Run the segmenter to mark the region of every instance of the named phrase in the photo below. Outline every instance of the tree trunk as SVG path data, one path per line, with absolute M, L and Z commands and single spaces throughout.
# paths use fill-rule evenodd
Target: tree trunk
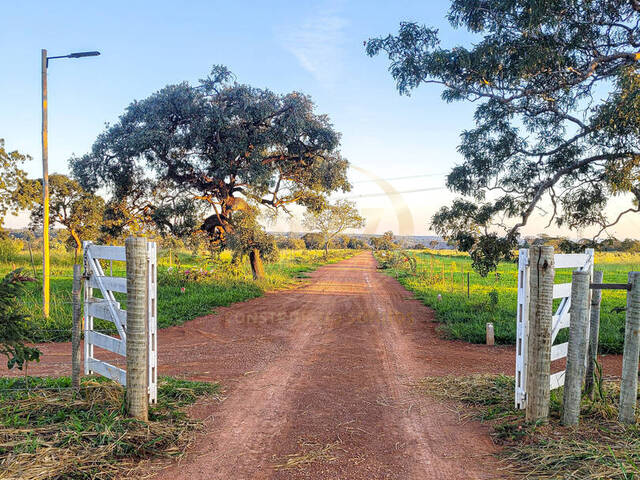
M 258 249 L 253 249 L 249 254 L 249 258 L 253 275 L 254 280 L 256 280 L 264 278 L 265 274 L 263 262 L 261 258 L 260 253 Z
M 329 241 L 328 240 L 325 244 L 325 249 L 324 247 L 325 253 L 325 258 L 328 258 L 329 245 Z

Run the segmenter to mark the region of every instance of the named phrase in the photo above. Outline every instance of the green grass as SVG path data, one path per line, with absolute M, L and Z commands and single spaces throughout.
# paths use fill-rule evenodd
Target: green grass
M 339 261 L 355 254 L 355 250 L 331 250 L 328 258 L 324 259 L 324 252 L 319 250 L 281 250 L 279 261 L 265 265 L 266 279 L 253 281 L 247 261 L 238 268 L 230 266 L 230 256 L 226 251 L 218 262 L 210 263 L 206 257 L 172 252 L 171 263 L 167 252 L 161 252 L 158 263 L 158 326 L 162 328 L 183 323 L 194 318 L 212 313 L 216 307 L 223 306 L 261 296 L 266 291 L 289 287 L 309 272 L 324 264 Z M 48 320 L 43 318 L 41 304 L 42 300 L 41 283 L 37 281 L 28 284 L 26 294 L 22 300 L 26 310 L 32 316 L 29 337 L 33 342 L 68 341 L 71 337 L 71 295 L 73 258 L 70 254 L 58 253 L 52 256 L 52 267 L 50 313 Z M 34 273 L 27 253 L 0 264 L 0 275 L 20 267 L 27 273 Z M 96 320 L 94 328 L 115 334 L 115 327 L 110 322 Z M 113 262 L 113 275 L 124 276 L 124 263 Z M 103 267 L 108 275 L 110 265 L 106 261 Z M 120 295 L 119 299 L 126 306 L 125 297 Z M 41 274 L 36 268 L 36 277 Z M 187 269 L 191 274 L 185 275 Z
M 140 459 L 159 457 L 173 457 L 181 455 L 190 442 L 199 424 L 188 417 L 181 408 L 193 403 L 202 395 L 220 395 L 220 384 L 197 382 L 165 377 L 159 379 L 158 404 L 150 408 L 148 424 L 127 417 L 124 410 L 124 393 L 122 387 L 104 378 L 83 378 L 79 392 L 70 389 L 71 383 L 69 377 L 51 378 L 18 378 L 0 378 L 0 478 L 77 479 L 109 479 L 122 478 L 136 469 Z
M 619 390 L 619 380 L 600 382 L 599 395 L 593 400 L 583 396 L 579 426 L 573 427 L 561 426 L 562 400 L 562 388 L 553 391 L 551 395 L 549 424 L 526 423 L 523 410 L 514 409 L 514 378 L 502 375 L 475 375 L 461 377 L 430 377 L 419 382 L 416 388 L 423 393 L 446 401 L 458 402 L 462 408 L 458 411 L 463 421 L 470 418 L 489 423 L 494 442 L 504 445 L 499 455 L 501 461 L 500 470 L 510 478 L 593 480 L 612 479 L 627 480 L 640 478 L 640 428 L 636 425 L 624 425 L 617 422 Z
M 439 251 L 415 251 L 409 253 L 418 261 L 415 274 L 406 268 L 391 268 L 384 270 L 396 277 L 401 284 L 414 293 L 416 297 L 435 310 L 437 320 L 442 323 L 441 330 L 446 337 L 476 343 L 485 343 L 485 327 L 487 322 L 494 322 L 496 344 L 515 344 L 516 334 L 517 263 L 501 263 L 497 273 L 492 273 L 484 278 L 472 271 L 470 258 L 457 252 Z M 616 313 L 613 308 L 626 306 L 626 291 L 604 291 L 601 309 L 600 349 L 602 353 L 622 353 L 625 312 Z M 596 269 L 604 270 L 604 283 L 626 283 L 628 271 L 640 271 L 640 255 L 608 253 L 596 254 Z M 563 269 L 556 272 L 556 283 L 571 282 L 571 269 Z M 566 330 L 558 336 L 557 342 L 566 341 Z M 469 297 L 467 297 L 467 275 L 470 271 Z M 439 302 L 438 294 L 443 298 Z

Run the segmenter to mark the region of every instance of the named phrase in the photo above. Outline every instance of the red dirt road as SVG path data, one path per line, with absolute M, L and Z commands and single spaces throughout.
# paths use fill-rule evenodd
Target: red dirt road
M 461 423 L 452 407 L 416 393 L 411 384 L 424 376 L 484 372 L 514 373 L 514 349 L 444 341 L 435 334 L 432 313 L 393 279 L 377 271 L 373 255 L 365 253 L 315 271 L 308 282 L 294 290 L 270 293 L 262 297 L 221 309 L 216 313 L 159 332 L 159 372 L 194 379 L 222 382 L 226 389 L 224 402 L 208 399 L 197 403 L 191 412 L 204 421 L 205 429 L 184 459 L 160 472 L 157 478 L 165 480 L 192 479 L 369 479 L 500 479 L 494 446 L 484 426 L 474 422 Z M 69 344 L 52 344 L 43 346 L 43 363 L 30 369 L 30 374 L 69 374 Z M 277 468 L 289 460 L 301 460 L 308 453 L 315 460 L 290 469 Z

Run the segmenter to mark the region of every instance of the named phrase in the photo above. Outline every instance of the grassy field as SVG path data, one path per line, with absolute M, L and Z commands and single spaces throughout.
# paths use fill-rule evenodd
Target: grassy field
M 182 408 L 193 403 L 202 395 L 221 395 L 220 384 L 189 381 L 166 377 L 159 378 L 158 403 L 150 408 L 148 423 L 128 418 L 124 411 L 124 391 L 122 387 L 104 378 L 83 377 L 79 392 L 72 391 L 69 377 L 53 378 L 0 378 L 0 479 L 37 479 L 41 480 L 82 479 L 113 480 L 131 476 L 140 466 L 140 460 L 152 458 L 171 458 L 182 455 L 200 425 L 185 414 Z
M 474 343 L 485 343 L 485 326 L 487 322 L 494 322 L 496 342 L 500 344 L 515 344 L 516 335 L 517 263 L 501 263 L 497 273 L 492 273 L 484 278 L 472 271 L 470 258 L 458 252 L 425 250 L 408 252 L 416 261 L 415 273 L 410 270 L 410 262 L 402 262 L 385 270 L 396 278 L 419 299 L 435 310 L 437 320 L 442 323 L 441 330 L 448 338 L 459 339 Z M 614 308 L 626 306 L 626 291 L 604 291 L 601 312 L 600 347 L 602 353 L 622 353 L 625 312 L 616 313 Z M 614 253 L 596 253 L 596 269 L 604 270 L 604 283 L 627 283 L 627 272 L 640 270 L 640 254 Z M 556 283 L 571 282 L 571 269 L 556 270 Z M 557 342 L 566 341 L 566 329 L 558 337 Z M 384 260 L 378 253 L 378 258 L 383 264 Z M 467 272 L 470 282 L 467 288 Z M 437 300 L 440 293 L 442 300 Z
M 238 267 L 232 266 L 230 253 L 225 252 L 216 261 L 186 253 L 161 252 L 158 261 L 158 324 L 160 328 L 181 324 L 191 319 L 211 313 L 215 307 L 222 306 L 260 296 L 266 291 L 288 287 L 313 270 L 324 264 L 335 262 L 356 254 L 356 250 L 331 250 L 328 259 L 324 259 L 324 252 L 319 250 L 285 250 L 280 252 L 279 261 L 265 265 L 266 278 L 257 282 L 252 279 L 248 263 L 244 262 Z M 41 285 L 39 281 L 29 283 L 23 300 L 26 310 L 32 316 L 30 339 L 35 342 L 66 341 L 71 339 L 71 295 L 73 258 L 70 254 L 58 253 L 52 256 L 52 265 L 50 317 L 45 320 L 42 315 L 41 298 Z M 38 268 L 34 273 L 29 254 L 24 253 L 0 263 L 0 276 L 16 268 L 24 268 L 25 273 L 41 277 Z M 96 320 L 95 329 L 115 334 L 115 327 L 109 322 Z M 124 276 L 124 263 L 113 262 L 113 275 Z M 105 273 L 109 274 L 110 265 L 107 261 L 103 266 Z

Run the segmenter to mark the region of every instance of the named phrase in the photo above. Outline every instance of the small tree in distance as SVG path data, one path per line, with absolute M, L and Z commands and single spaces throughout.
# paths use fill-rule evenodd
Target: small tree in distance
M 69 233 L 69 242 L 73 248 L 77 259 L 81 252 L 83 240 L 96 240 L 101 232 L 105 203 L 101 197 L 86 191 L 80 186 L 78 182 L 62 174 L 54 174 L 49 176 L 50 202 L 50 221 L 51 225 L 59 224 L 65 227 Z M 42 225 L 43 219 L 43 210 L 41 204 L 31 212 L 31 219 L 32 225 Z M 41 183 L 37 181 L 37 188 L 41 193 Z
M 10 212 L 17 215 L 19 210 L 31 208 L 34 202 L 38 202 L 37 190 L 34 190 L 33 186 L 27 179 L 26 172 L 20 168 L 20 165 L 30 160 L 29 156 L 20 154 L 17 151 L 7 152 L 4 146 L 4 139 L 0 138 L 0 234 L 2 234 L 2 226 L 5 215 Z
M 365 220 L 359 213 L 354 203 L 347 200 L 338 200 L 335 204 L 326 206 L 322 211 L 318 212 L 311 210 L 306 210 L 304 218 L 304 225 L 311 230 L 316 230 L 322 235 L 324 246 L 325 256 L 328 256 L 329 242 L 346 229 L 355 228 L 362 228 L 365 224 Z

